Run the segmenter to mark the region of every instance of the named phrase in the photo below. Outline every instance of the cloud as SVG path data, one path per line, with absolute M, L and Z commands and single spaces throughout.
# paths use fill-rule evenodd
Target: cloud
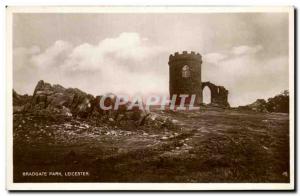
M 13 64 L 14 64 L 13 68 L 14 70 L 18 70 L 22 69 L 28 65 L 30 64 L 29 61 L 31 56 L 39 53 L 40 52 L 40 48 L 37 46 L 33 46 L 29 48 L 21 47 L 15 48 L 13 51 Z
M 260 45 L 248 46 L 250 45 L 238 45 L 240 46 L 235 46 L 230 49 L 229 51 L 217 52 L 208 53 L 203 56 L 203 60 L 207 62 L 208 63 L 217 64 L 222 61 L 239 56 L 246 55 L 252 55 L 257 53 L 262 50 L 263 50 L 263 47 Z
M 153 46 L 147 43 L 147 38 L 142 38 L 138 33 L 130 32 L 123 32 L 118 37 L 105 39 L 99 42 L 98 45 L 93 45 L 88 43 L 84 43 L 74 47 L 70 43 L 61 40 L 57 41 L 43 52 L 37 55 L 33 55 L 31 59 L 32 63 L 40 67 L 55 67 L 59 66 L 70 71 L 90 71 L 101 70 L 103 66 L 108 66 L 118 65 L 125 61 L 142 61 L 146 58 L 154 56 L 161 51 L 161 48 Z
M 252 46 L 244 45 L 233 47 L 226 52 L 219 52 L 209 53 L 207 59 L 203 66 L 203 75 L 204 80 L 209 80 L 219 85 L 224 85 L 229 91 L 229 100 L 232 106 L 244 105 L 253 102 L 259 98 L 266 98 L 271 97 L 279 93 L 285 89 L 288 89 L 288 77 L 289 79 L 288 70 L 288 55 L 283 55 L 270 58 L 265 57 L 259 54 L 263 51 L 263 47 L 259 45 Z
M 233 47 L 232 49 L 232 53 L 235 55 L 245 55 L 254 54 L 262 50 L 264 48 L 260 45 L 257 45 L 253 47 L 245 45 L 240 45 L 242 46 Z
M 34 86 L 32 86 L 31 80 L 37 75 L 36 72 L 35 68 L 30 60 L 32 56 L 37 54 L 41 51 L 39 47 L 37 46 L 33 46 L 28 48 L 22 47 L 14 48 L 13 51 L 13 84 L 14 88 L 19 90 L 19 92 L 24 93 L 31 93 L 33 90 Z
M 116 37 L 103 39 L 96 45 L 85 43 L 75 46 L 68 42 L 60 40 L 57 41 L 43 51 L 28 52 L 33 50 L 24 48 L 19 52 L 15 51 L 16 55 L 20 53 L 23 54 L 22 61 L 27 63 L 19 65 L 28 71 L 24 75 L 20 72 L 14 74 L 19 78 L 14 81 L 17 89 L 20 88 L 22 82 L 26 82 L 32 89 L 39 78 L 52 83 L 59 83 L 66 86 L 77 87 L 87 91 L 93 94 L 116 93 L 141 94 L 148 94 L 152 92 L 161 93 L 168 92 L 168 78 L 155 70 L 157 65 L 153 66 L 151 63 L 156 56 L 161 53 L 162 48 L 153 45 L 145 38 L 134 32 L 124 32 Z M 22 74 L 23 81 L 19 80 Z M 17 55 L 14 59 L 20 59 Z M 165 69 L 169 68 L 166 65 Z
M 94 95 L 106 92 L 116 92 L 122 90 L 130 92 L 140 92 L 147 93 L 151 91 L 168 93 L 168 56 L 174 52 L 189 51 L 193 50 L 203 55 L 202 75 L 203 81 L 208 80 L 216 84 L 225 86 L 229 91 L 229 101 L 231 105 L 247 104 L 258 98 L 272 96 L 288 88 L 289 24 L 289 18 L 287 13 L 256 13 L 180 14 L 75 14 L 27 14 L 22 13 L 14 15 L 13 39 L 14 43 L 13 65 L 14 87 L 19 93 L 31 93 L 39 79 L 43 79 L 52 83 L 59 83 L 67 87 L 77 87 Z
M 69 43 L 61 40 L 57 40 L 53 45 L 48 48 L 42 53 L 36 54 L 38 55 L 33 55 L 31 59 L 32 63 L 37 66 L 43 68 L 59 65 L 60 61 L 64 59 L 68 53 L 72 50 L 72 45 Z
M 208 63 L 216 64 L 223 60 L 227 57 L 227 55 L 220 53 L 209 53 L 203 56 L 203 61 L 207 62 Z
M 42 79 L 52 83 L 58 83 L 68 87 L 76 87 L 95 95 L 109 93 L 123 94 L 125 93 L 130 95 L 139 94 L 146 95 L 151 93 L 168 95 L 168 75 L 167 56 L 164 49 L 154 45 L 146 38 L 141 37 L 138 33 L 122 33 L 116 37 L 103 39 L 96 45 L 85 43 L 76 45 L 60 40 L 55 42 L 45 50 L 41 50 L 37 45 L 29 48 L 16 48 L 14 51 L 14 88 L 21 93 L 31 93 L 33 90 L 38 80 Z M 258 45 L 238 45 L 226 50 L 213 52 L 203 55 L 203 62 L 202 71 L 203 81 L 210 81 L 218 85 L 225 86 L 229 91 L 229 101 L 232 106 L 243 105 L 253 102 L 258 98 L 268 98 L 288 88 L 288 56 L 284 55 L 278 56 L 271 58 L 266 58 L 259 54 L 264 52 L 263 46 Z M 160 61 L 155 61 L 158 59 L 163 59 Z M 162 58 L 165 54 L 166 58 Z

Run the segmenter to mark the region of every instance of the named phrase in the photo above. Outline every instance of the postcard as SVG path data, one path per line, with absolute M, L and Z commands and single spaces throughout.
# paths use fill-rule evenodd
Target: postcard
M 294 7 L 280 7 L 153 7 L 117 6 L 63 7 L 15 7 L 7 6 L 7 51 L 7 127 L 7 190 L 14 190 L 160 190 L 169 191 L 184 190 L 188 191 L 203 190 L 294 190 L 295 167 L 294 162 L 295 95 L 294 86 Z

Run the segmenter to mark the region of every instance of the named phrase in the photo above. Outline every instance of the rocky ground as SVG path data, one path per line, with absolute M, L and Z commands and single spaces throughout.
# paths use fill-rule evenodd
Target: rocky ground
M 15 112 L 13 118 L 13 142 L 14 182 L 57 182 L 61 181 L 68 182 L 289 182 L 289 114 L 273 113 L 264 113 L 249 111 L 242 111 L 231 109 L 223 109 L 208 107 L 203 107 L 200 111 L 189 112 L 185 111 L 152 111 L 143 125 L 124 126 L 121 122 L 111 118 L 83 118 L 79 116 L 30 112 Z M 25 171 L 29 172 L 34 171 L 59 172 L 78 171 L 89 172 L 88 176 L 44 176 L 34 177 L 21 175 Z

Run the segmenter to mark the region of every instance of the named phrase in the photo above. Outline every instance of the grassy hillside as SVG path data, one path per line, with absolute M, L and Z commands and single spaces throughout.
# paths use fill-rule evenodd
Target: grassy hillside
M 275 113 L 262 113 L 249 111 L 227 110 L 212 108 L 205 108 L 200 111 L 188 112 L 162 112 L 158 111 L 151 114 L 152 119 L 147 121 L 143 126 L 127 129 L 113 121 L 108 123 L 92 119 L 83 119 L 71 117 L 33 115 L 29 113 L 14 114 L 14 146 L 14 181 L 19 182 L 57 182 L 61 181 L 70 182 L 86 182 L 90 181 L 97 182 L 289 182 L 289 114 Z M 52 176 L 42 177 L 22 176 L 23 171 L 47 171 L 62 172 L 62 176 Z M 75 177 L 63 175 L 67 171 L 81 171 L 88 172 L 88 176 Z

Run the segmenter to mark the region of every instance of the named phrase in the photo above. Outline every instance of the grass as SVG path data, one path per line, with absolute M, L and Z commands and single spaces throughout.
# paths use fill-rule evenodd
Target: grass
M 162 126 L 149 120 L 143 126 L 130 130 L 126 130 L 116 125 L 90 120 L 42 116 L 36 116 L 29 114 L 20 114 L 14 115 L 14 182 L 21 182 L 289 182 L 289 115 L 260 113 L 230 110 L 204 110 L 199 112 L 167 112 L 157 114 L 165 117 L 177 120 L 176 125 L 169 122 Z M 83 177 L 22 177 L 22 171 L 88 171 L 91 176 Z

